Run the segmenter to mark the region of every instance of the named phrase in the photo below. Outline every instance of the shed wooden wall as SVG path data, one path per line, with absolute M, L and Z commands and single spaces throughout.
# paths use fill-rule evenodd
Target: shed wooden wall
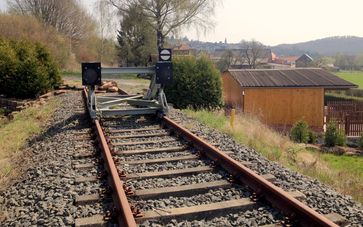
M 225 104 L 230 106 L 242 108 L 244 113 L 249 113 L 260 118 L 261 121 L 269 125 L 284 126 L 290 126 L 300 119 L 304 120 L 311 126 L 318 129 L 323 129 L 324 107 L 324 88 L 243 88 L 227 73 L 222 74 L 223 84 L 223 91 Z M 243 98 L 243 90 L 245 94 Z
M 238 82 L 231 77 L 228 73 L 224 73 L 222 76 L 223 92 L 224 101 L 226 105 L 231 107 L 238 108 L 243 108 L 243 91 Z
M 244 106 L 244 112 L 256 115 L 265 123 L 272 125 L 291 125 L 300 120 L 306 121 L 310 126 L 322 129 L 323 125 L 324 109 L 324 88 L 259 88 L 257 89 L 245 89 Z

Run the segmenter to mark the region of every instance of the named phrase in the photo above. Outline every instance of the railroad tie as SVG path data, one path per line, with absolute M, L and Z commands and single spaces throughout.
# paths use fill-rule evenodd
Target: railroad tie
M 90 227 L 103 226 L 107 226 L 107 222 L 104 217 L 103 215 L 94 215 L 92 216 L 83 218 L 79 218 L 75 219 L 75 227 Z
M 140 134 L 127 135 L 113 136 L 109 136 L 109 139 L 124 139 L 139 138 L 156 137 L 162 136 L 166 136 L 170 135 L 170 132 L 159 132 L 157 133 Z

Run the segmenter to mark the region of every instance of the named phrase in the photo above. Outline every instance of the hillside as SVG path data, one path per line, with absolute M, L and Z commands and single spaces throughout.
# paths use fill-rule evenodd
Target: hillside
M 363 54 L 363 37 L 347 36 L 337 36 L 335 37 L 331 37 L 315 40 L 293 44 L 282 44 L 270 47 L 275 54 L 282 56 L 301 55 L 305 53 L 309 53 L 313 56 L 322 55 L 330 56 L 335 55 L 339 53 L 345 55 L 352 55 Z M 199 50 L 205 50 L 209 52 L 212 52 L 217 49 L 227 49 L 240 48 L 240 43 L 211 42 L 195 41 L 186 39 L 180 40 L 176 39 L 172 40 L 168 40 L 169 44 L 174 45 L 181 43 L 186 43 L 192 48 Z
M 294 44 L 282 44 L 272 47 L 272 51 L 278 55 L 299 55 L 307 52 L 313 55 L 334 55 L 340 53 L 346 55 L 355 55 L 363 53 L 363 37 L 347 36 L 341 36 L 339 37 L 330 37 L 311 41 L 298 43 Z

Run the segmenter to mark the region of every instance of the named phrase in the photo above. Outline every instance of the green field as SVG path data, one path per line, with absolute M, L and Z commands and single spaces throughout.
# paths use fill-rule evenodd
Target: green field
M 336 75 L 346 80 L 358 85 L 360 89 L 363 89 L 363 71 L 340 71 L 342 72 L 337 72 Z

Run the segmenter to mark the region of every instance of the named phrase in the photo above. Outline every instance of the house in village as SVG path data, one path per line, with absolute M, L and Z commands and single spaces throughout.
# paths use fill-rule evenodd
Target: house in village
M 345 89 L 356 88 L 357 86 L 321 69 L 315 68 L 298 68 L 294 69 L 272 69 L 240 70 L 232 69 L 225 71 L 222 75 L 223 85 L 224 101 L 227 106 L 239 109 L 239 111 L 257 116 L 262 122 L 279 129 L 288 129 L 296 122 L 300 120 L 304 120 L 313 128 L 318 131 L 322 131 L 324 123 L 324 95 L 326 90 L 333 89 Z
M 298 56 L 277 56 L 273 59 L 272 63 L 276 65 L 281 65 L 281 68 L 285 66 L 285 68 L 295 68 L 295 66 L 296 60 L 300 57 Z
M 313 58 L 307 54 L 304 54 L 298 58 L 295 62 L 295 66 L 298 68 L 307 67 L 313 67 L 314 65 Z
M 179 45 L 174 47 L 172 50 L 173 56 L 196 56 L 197 54 L 197 50 L 189 47 L 189 45 L 183 43 Z

